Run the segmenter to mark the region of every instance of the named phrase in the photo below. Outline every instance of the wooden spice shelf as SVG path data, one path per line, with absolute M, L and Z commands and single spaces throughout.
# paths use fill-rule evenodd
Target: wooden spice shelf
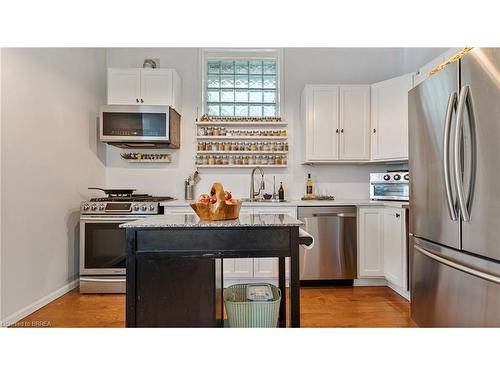
M 247 154 L 274 154 L 281 155 L 286 154 L 289 152 L 287 151 L 197 151 L 197 154 L 226 154 L 230 155 Z
M 221 140 L 287 140 L 287 136 L 197 136 L 197 139 L 202 140 L 216 140 L 214 139 Z
M 222 121 L 196 121 L 196 125 L 201 126 L 258 126 L 273 126 L 282 127 L 287 125 L 287 122 L 279 121 Z
M 241 165 L 232 164 L 228 165 L 195 165 L 195 167 L 200 168 L 252 168 L 256 167 L 269 168 L 285 168 L 289 165 L 286 164 L 282 164 L 278 165 L 275 164 L 271 165 L 263 165 L 259 164 L 259 165 L 255 164 L 249 165 Z

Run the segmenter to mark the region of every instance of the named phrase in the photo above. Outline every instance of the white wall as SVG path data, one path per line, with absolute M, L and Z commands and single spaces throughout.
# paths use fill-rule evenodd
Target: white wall
M 2 114 L 1 164 L 2 180 L 1 184 L 2 250 L 2 318 L 7 321 L 24 315 L 55 297 L 78 276 L 78 226 L 80 202 L 88 196 L 87 187 L 105 185 L 105 150 L 97 140 L 97 118 L 99 106 L 105 101 L 105 65 L 106 53 L 104 49 L 3 49 L 2 54 Z
M 289 167 L 284 170 L 266 169 L 267 188 L 272 190 L 272 175 L 276 175 L 277 183 L 283 181 L 287 196 L 293 198 L 299 198 L 303 193 L 303 183 L 307 172 L 312 173 L 321 194 L 333 194 L 340 198 L 368 198 L 368 173 L 395 167 L 383 165 L 344 165 L 309 167 L 299 165 L 301 160 L 302 144 L 300 133 L 300 94 L 304 85 L 308 83 L 369 84 L 407 73 L 404 62 L 407 52 L 401 48 L 286 48 L 283 53 L 283 71 L 284 77 L 282 117 L 289 123 L 290 144 Z M 194 48 L 168 48 L 146 49 L 114 48 L 107 51 L 107 67 L 141 67 L 145 58 L 160 58 L 160 67 L 172 67 L 177 69 L 183 80 L 183 101 L 181 143 L 181 150 L 170 150 L 174 162 L 170 165 L 146 165 L 128 164 L 120 159 L 121 150 L 107 145 L 107 162 L 106 179 L 108 187 L 134 187 L 143 192 L 169 195 L 183 199 L 183 179 L 194 171 L 195 139 L 195 121 L 200 103 L 199 50 Z M 250 169 L 245 169 L 238 171 L 221 169 L 213 170 L 201 169 L 202 180 L 197 188 L 196 194 L 208 190 L 211 183 L 215 181 L 221 182 L 238 197 L 245 197 L 249 195 Z M 411 55 L 414 66 L 419 66 L 428 61 L 428 56 L 440 52 L 426 49 L 420 49 Z

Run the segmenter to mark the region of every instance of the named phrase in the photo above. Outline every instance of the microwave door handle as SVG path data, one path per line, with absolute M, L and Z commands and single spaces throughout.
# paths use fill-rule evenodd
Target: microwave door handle
M 443 173 L 445 189 L 449 213 L 451 220 L 456 221 L 457 219 L 454 203 L 452 195 L 450 171 L 449 149 L 450 145 L 450 139 L 451 127 L 453 111 L 455 107 L 457 98 L 457 92 L 452 92 L 449 97 L 445 121 L 444 131 L 443 148 Z

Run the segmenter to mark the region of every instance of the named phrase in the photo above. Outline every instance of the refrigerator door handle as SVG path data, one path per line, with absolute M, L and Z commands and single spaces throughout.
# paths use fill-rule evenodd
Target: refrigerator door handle
M 471 101 L 469 99 L 469 94 L 470 90 L 469 86 L 463 86 L 460 91 L 458 102 L 457 111 L 456 128 L 454 144 L 454 162 L 455 180 L 459 205 L 463 221 L 468 222 L 470 221 L 470 217 L 468 204 L 472 195 L 475 169 L 475 140 L 473 134 L 473 117 Z M 472 162 L 471 165 L 471 173 L 469 177 L 469 196 L 466 201 L 461 168 L 461 142 L 463 130 L 463 118 L 466 105 L 468 106 L 470 122 L 469 123 L 472 136 L 471 143 L 472 148 L 471 153 Z
M 457 92 L 452 92 L 449 97 L 445 121 L 444 131 L 443 150 L 443 173 L 446 195 L 448 206 L 449 213 L 451 220 L 455 221 L 457 220 L 457 216 L 453 199 L 452 194 L 451 186 L 449 152 L 451 127 L 453 111 L 456 105 L 457 97 Z
M 475 269 L 469 267 L 459 263 L 450 260 L 433 253 L 417 245 L 413 245 L 415 249 L 424 255 L 438 262 L 451 267 L 458 270 L 491 282 L 498 284 L 500 284 L 500 276 L 493 274 L 488 273 Z

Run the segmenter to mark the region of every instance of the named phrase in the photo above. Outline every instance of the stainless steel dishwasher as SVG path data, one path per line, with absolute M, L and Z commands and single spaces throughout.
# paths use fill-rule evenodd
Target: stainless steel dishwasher
M 305 230 L 313 236 L 315 243 L 313 249 L 307 250 L 300 248 L 300 281 L 354 280 L 357 276 L 357 234 L 356 207 L 348 207 L 341 206 L 337 207 L 298 207 L 298 218 L 305 223 Z

